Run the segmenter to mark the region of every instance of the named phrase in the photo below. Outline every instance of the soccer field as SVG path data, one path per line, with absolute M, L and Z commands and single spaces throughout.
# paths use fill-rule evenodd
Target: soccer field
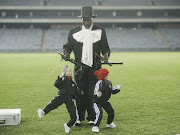
M 180 134 L 180 52 L 146 52 L 142 53 L 136 52 L 132 53 L 112 53 L 109 62 L 123 62 L 123 65 L 114 65 L 111 67 L 106 65 L 102 65 L 110 71 L 109 78 L 112 82 L 113 86 L 120 84 L 122 87 L 121 92 L 111 97 L 110 101 L 115 111 L 115 116 L 114 123 L 118 126 L 113 129 L 107 129 L 106 126 L 107 115 L 105 111 L 104 112 L 102 121 L 100 125 L 100 135 L 173 135 Z M 6 109 L 21 108 L 21 121 L 20 125 L 14 126 L 6 126 L 0 127 L 0 135 L 61 135 L 65 134 L 64 129 L 64 123 L 69 122 L 69 116 L 64 104 L 57 109 L 52 111 L 41 119 L 38 118 L 37 111 L 38 108 L 42 108 L 57 95 L 58 90 L 54 87 L 54 83 L 58 75 L 60 75 L 63 67 L 67 64 L 73 69 L 73 64 L 61 60 L 60 56 L 56 53 L 47 53 L 43 54 L 29 53 L 24 54 L 0 54 L 0 109 Z M 87 135 L 96 134 L 91 131 L 91 127 L 87 126 L 89 122 L 85 121 L 81 127 L 72 127 L 69 134 L 74 135 L 86 134 Z

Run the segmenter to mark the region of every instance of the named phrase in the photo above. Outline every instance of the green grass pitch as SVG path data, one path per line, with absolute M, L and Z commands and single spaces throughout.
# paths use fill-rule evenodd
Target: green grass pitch
M 100 134 L 103 135 L 173 135 L 180 134 L 180 52 L 148 52 L 144 53 L 134 52 L 129 53 L 112 53 L 109 62 L 123 62 L 123 65 L 114 65 L 111 67 L 106 65 L 102 65 L 110 71 L 109 78 L 112 82 L 114 86 L 118 84 L 122 85 L 121 92 L 111 97 L 110 101 L 115 110 L 115 116 L 114 123 L 118 126 L 113 129 L 107 129 L 106 126 L 107 115 L 105 111 L 104 112 L 102 121 L 100 125 Z M 58 90 L 54 87 L 54 83 L 58 75 L 60 75 L 63 67 L 67 64 L 73 69 L 73 64 L 61 60 L 60 56 L 56 53 L 35 54 L 29 53 L 25 54 L 0 54 L 0 109 L 6 109 L 21 108 L 22 118 L 20 125 L 14 126 L 6 126 L 0 127 L 0 135 L 61 135 L 65 134 L 63 123 L 68 122 L 69 118 L 65 105 L 60 106 L 58 109 L 52 111 L 47 115 L 41 119 L 38 118 L 37 111 L 38 108 L 42 108 L 57 95 Z M 89 127 L 87 121 L 84 121 L 82 127 L 72 127 L 69 134 L 74 135 L 86 134 L 87 135 L 96 134 L 91 132 L 91 127 Z

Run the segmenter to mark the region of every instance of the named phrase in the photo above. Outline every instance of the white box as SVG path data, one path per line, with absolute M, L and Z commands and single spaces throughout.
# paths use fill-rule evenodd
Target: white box
M 16 125 L 20 124 L 21 120 L 21 109 L 0 109 L 0 126 L 11 125 Z

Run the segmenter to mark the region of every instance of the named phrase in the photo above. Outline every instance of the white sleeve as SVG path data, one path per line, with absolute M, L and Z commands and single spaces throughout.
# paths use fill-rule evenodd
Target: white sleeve
M 102 80 L 100 80 L 96 83 L 94 91 L 94 95 L 98 95 L 97 94 L 100 88 L 101 83 L 102 85 Z

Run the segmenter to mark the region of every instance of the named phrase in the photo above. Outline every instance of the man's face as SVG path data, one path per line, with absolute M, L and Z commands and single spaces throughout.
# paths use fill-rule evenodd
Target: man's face
M 91 27 L 92 23 L 92 19 L 90 18 L 83 18 L 83 24 L 86 29 L 89 29 Z

